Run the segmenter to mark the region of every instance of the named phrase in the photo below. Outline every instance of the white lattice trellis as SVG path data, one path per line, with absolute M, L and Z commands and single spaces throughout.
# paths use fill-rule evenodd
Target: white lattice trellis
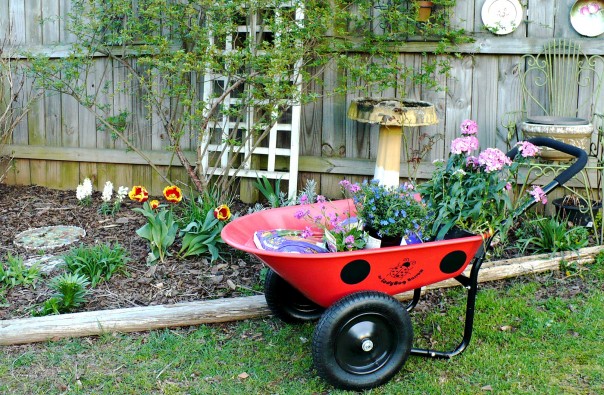
M 239 170 L 230 168 L 228 174 L 252 178 L 264 176 L 269 179 L 289 180 L 288 197 L 293 198 L 297 192 L 298 165 L 301 107 L 298 103 L 292 103 L 273 125 L 265 139 L 257 145 L 249 136 L 258 119 L 257 109 L 250 105 L 245 114 L 236 120 L 224 110 L 242 107 L 241 93 L 245 86 L 230 92 L 222 102 L 222 110 L 208 126 L 214 133 L 207 133 L 199 143 L 207 149 L 201 159 L 203 168 L 211 174 L 224 174 L 231 155 L 237 154 L 243 159 Z M 248 16 L 248 24 L 238 26 L 237 33 L 226 38 L 224 51 L 231 51 L 250 34 L 258 35 L 272 33 L 260 24 L 262 16 L 257 13 Z M 231 83 L 226 76 L 208 73 L 204 77 L 203 98 L 210 108 L 223 93 L 225 89 Z M 282 13 L 290 12 L 298 23 L 304 18 L 303 12 L 300 8 L 293 9 L 289 3 L 283 3 L 281 7 L 271 10 L 277 18 Z M 301 59 L 293 67 L 291 81 L 299 91 L 301 87 L 299 70 L 303 65 Z M 288 158 L 288 168 L 283 170 L 275 170 L 278 157 Z M 244 142 L 242 146 L 234 147 L 230 138 L 235 134 L 238 140 Z M 220 166 L 212 166 L 216 161 L 209 158 L 220 154 Z M 277 34 L 274 38 L 277 46 L 279 38 Z M 258 160 L 262 156 L 267 159 Z

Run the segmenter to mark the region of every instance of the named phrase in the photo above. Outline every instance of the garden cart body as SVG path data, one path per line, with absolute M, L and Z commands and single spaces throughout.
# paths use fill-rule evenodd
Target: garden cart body
M 368 389 L 385 383 L 399 371 L 410 354 L 434 358 L 449 358 L 463 352 L 469 343 L 472 334 L 475 302 L 478 288 L 478 273 L 494 235 L 477 235 L 465 234 L 453 238 L 425 243 L 365 250 L 304 254 L 270 251 L 257 248 L 253 236 L 258 230 L 277 229 L 304 230 L 309 224 L 295 216 L 300 206 L 290 206 L 261 211 L 241 217 L 226 225 L 222 232 L 222 239 L 231 246 L 254 255 L 269 266 L 265 281 L 265 295 L 268 306 L 275 316 L 288 323 L 319 320 L 315 329 L 312 342 L 313 363 L 319 375 L 338 388 L 354 390 Z M 455 279 L 467 289 L 467 297 L 462 341 L 453 350 L 441 351 L 412 347 L 413 333 L 409 312 L 417 305 L 421 295 L 421 288 L 451 278 Z M 586 165 L 587 157 L 583 150 L 546 138 L 528 140 L 537 146 L 546 146 L 575 156 L 578 160 L 542 189 L 546 194 L 570 179 Z M 326 205 L 328 210 L 341 215 L 349 211 L 354 216 L 353 200 L 338 200 Z M 406 305 L 402 304 L 393 296 L 407 291 L 413 291 L 413 299 Z M 536 202 L 530 201 L 516 211 L 512 220 L 530 208 Z M 322 205 L 313 204 L 304 206 L 319 214 Z M 506 154 L 513 159 L 518 153 L 516 148 Z M 470 274 L 463 272 L 471 265 Z

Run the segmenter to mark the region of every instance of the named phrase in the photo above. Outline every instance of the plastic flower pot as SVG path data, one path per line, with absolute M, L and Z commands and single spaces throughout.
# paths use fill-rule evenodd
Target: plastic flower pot
M 430 17 L 433 5 L 433 1 L 418 1 L 418 14 L 417 21 L 420 22 L 427 22 Z
M 589 203 L 584 199 L 577 198 L 572 200 L 567 197 L 564 197 L 553 200 L 552 203 L 555 207 L 557 216 L 566 220 L 576 226 L 588 226 L 592 221 L 592 211 L 594 217 L 602 207 L 602 202 L 594 202 L 590 211 L 589 207 Z
M 422 240 L 414 234 L 402 236 L 380 236 L 377 230 L 369 227 L 368 229 L 366 226 L 365 230 L 368 234 L 368 239 L 366 249 L 380 248 L 396 246 L 407 245 L 422 243 Z

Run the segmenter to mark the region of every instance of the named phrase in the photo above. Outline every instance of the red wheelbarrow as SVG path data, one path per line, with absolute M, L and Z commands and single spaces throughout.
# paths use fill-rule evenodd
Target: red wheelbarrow
M 494 235 L 475 235 L 467 234 L 457 238 L 411 245 L 333 253 L 297 254 L 261 250 L 256 247 L 253 238 L 255 231 L 270 229 L 304 230 L 308 223 L 293 216 L 300 206 L 291 206 L 262 211 L 241 217 L 226 225 L 222 231 L 222 239 L 233 247 L 256 256 L 269 267 L 265 281 L 265 297 L 271 312 L 285 322 L 292 323 L 318 320 L 312 340 L 312 353 L 314 365 L 319 375 L 337 388 L 359 390 L 376 387 L 388 381 L 399 371 L 410 354 L 433 358 L 449 358 L 463 352 L 469 343 L 472 334 L 478 274 L 487 250 Z M 409 313 L 419 303 L 421 288 L 453 277 L 468 290 L 463 338 L 455 349 L 448 351 L 412 348 L 413 331 Z M 546 193 L 563 184 L 584 168 L 588 157 L 583 150 L 548 138 L 536 138 L 529 141 L 538 146 L 546 146 L 575 156 L 578 160 L 542 189 Z M 351 200 L 332 201 L 331 210 L 338 213 L 355 210 Z M 392 296 L 412 289 L 414 298 L 405 306 Z M 516 215 L 522 214 L 535 203 L 531 200 L 517 211 Z M 469 276 L 462 274 L 469 264 L 473 264 Z M 517 148 L 506 154 L 513 159 L 517 154 Z M 312 204 L 310 209 L 319 210 L 318 206 Z

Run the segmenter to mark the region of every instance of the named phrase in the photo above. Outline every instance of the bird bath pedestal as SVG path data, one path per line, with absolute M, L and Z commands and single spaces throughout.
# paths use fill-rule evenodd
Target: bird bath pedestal
M 374 178 L 378 180 L 381 185 L 390 186 L 400 186 L 400 177 L 402 134 L 404 127 L 426 126 L 438 123 L 434 105 L 428 102 L 403 99 L 379 98 L 357 98 L 351 104 L 348 111 L 348 118 L 365 123 L 380 124 L 378 140 L 378 150 L 374 174 Z

